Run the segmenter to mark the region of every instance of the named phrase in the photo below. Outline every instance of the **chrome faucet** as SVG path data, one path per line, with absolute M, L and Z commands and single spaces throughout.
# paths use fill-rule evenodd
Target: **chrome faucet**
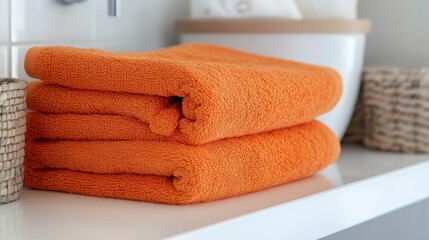
M 108 14 L 109 16 L 118 17 L 121 15 L 121 0 L 108 0 Z

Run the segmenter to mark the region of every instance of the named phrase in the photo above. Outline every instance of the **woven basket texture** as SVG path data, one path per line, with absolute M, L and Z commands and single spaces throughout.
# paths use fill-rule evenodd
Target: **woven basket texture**
M 362 85 L 360 94 L 353 118 L 343 141 L 346 142 L 362 142 L 365 146 L 388 151 L 407 152 L 429 152 L 429 68 L 410 68 L 388 67 L 367 67 L 364 71 L 362 79 Z
M 11 202 L 19 198 L 23 184 L 24 156 L 24 152 L 26 125 L 26 104 L 25 100 L 27 83 L 25 81 L 14 79 L 0 79 L 0 204 Z

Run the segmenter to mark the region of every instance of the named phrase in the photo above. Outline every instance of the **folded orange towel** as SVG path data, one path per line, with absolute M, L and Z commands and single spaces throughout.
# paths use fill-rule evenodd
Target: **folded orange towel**
M 116 53 L 97 50 L 88 50 L 65 47 L 53 47 L 33 48 L 28 51 L 25 61 L 25 67 L 28 74 L 50 84 L 56 84 L 61 86 L 41 86 L 38 91 L 30 91 L 28 103 L 33 110 L 56 113 L 115 114 L 138 118 L 155 134 L 167 136 L 192 144 L 201 144 L 225 138 L 257 133 L 283 128 L 310 121 L 317 116 L 330 110 L 340 98 L 342 86 L 340 76 L 334 71 L 327 68 L 255 55 L 217 46 L 198 44 L 187 44 L 146 53 Z
M 149 140 L 172 141 L 183 142 L 178 133 L 172 136 L 164 136 L 151 132 L 147 124 L 143 124 L 137 119 L 130 117 L 115 115 L 92 115 L 70 114 L 50 114 L 39 112 L 32 112 L 27 114 L 27 137 L 30 139 L 68 140 L 79 141 L 104 141 L 109 140 L 113 141 L 124 140 Z
M 340 149 L 338 141 L 333 133 L 321 123 L 316 121 L 293 127 L 259 134 L 221 140 L 205 145 L 191 146 L 175 142 L 145 141 L 29 141 L 26 146 L 25 173 L 25 185 L 31 188 L 60 191 L 98 196 L 175 204 L 187 204 L 225 198 L 259 190 L 312 175 L 337 159 Z

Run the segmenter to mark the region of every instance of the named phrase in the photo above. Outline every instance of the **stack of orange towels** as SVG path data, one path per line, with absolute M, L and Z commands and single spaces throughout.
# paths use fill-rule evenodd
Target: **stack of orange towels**
M 332 108 L 340 98 L 342 86 L 340 76 L 334 71 L 327 68 L 256 55 L 218 46 L 199 44 L 186 44 L 144 53 L 117 53 L 91 49 L 82 49 L 67 47 L 39 47 L 30 49 L 26 55 L 25 67 L 28 74 L 43 81 L 30 86 L 28 97 L 28 107 L 35 111 L 29 114 L 25 164 L 25 185 L 31 188 L 106 197 L 174 204 L 187 204 L 226 198 L 252 192 L 306 177 L 314 174 L 338 158 L 340 150 L 339 141 L 327 127 L 314 119 Z

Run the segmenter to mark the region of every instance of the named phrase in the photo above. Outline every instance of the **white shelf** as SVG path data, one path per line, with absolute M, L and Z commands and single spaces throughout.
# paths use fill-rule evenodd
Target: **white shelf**
M 343 152 L 337 164 L 331 166 L 318 175 L 303 180 L 262 191 L 234 198 L 201 204 L 185 206 L 175 206 L 82 196 L 62 193 L 36 191 L 25 189 L 20 200 L 0 207 L 0 238 L 7 235 L 9 239 L 156 239 L 164 238 L 181 239 L 316 239 L 326 236 L 429 197 L 429 155 L 421 154 L 402 154 L 381 152 L 351 145 L 343 147 Z

